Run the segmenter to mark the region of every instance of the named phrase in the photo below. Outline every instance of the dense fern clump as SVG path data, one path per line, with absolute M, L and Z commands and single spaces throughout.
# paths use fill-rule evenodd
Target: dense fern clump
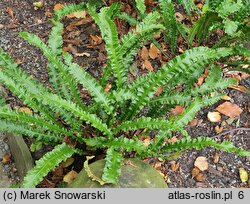
M 75 154 L 86 154 L 83 149 L 76 148 L 83 144 L 87 145 L 88 149 L 102 149 L 106 151 L 106 164 L 102 177 L 103 183 L 117 183 L 124 154 L 125 152 L 133 152 L 135 156 L 141 158 L 151 156 L 165 157 L 168 153 L 190 149 L 200 149 L 208 146 L 245 156 L 250 156 L 250 152 L 237 148 L 229 142 L 218 143 L 209 138 L 203 137 L 192 139 L 183 128 L 202 107 L 213 104 L 221 98 L 219 91 L 236 82 L 232 79 L 224 80 L 221 75 L 221 69 L 215 66 L 215 61 L 235 54 L 235 49 L 224 47 L 215 48 L 199 47 L 188 50 L 184 53 L 174 58 L 157 71 L 139 77 L 132 82 L 128 82 L 128 70 L 134 59 L 138 50 L 151 36 L 164 30 L 164 25 L 157 23 L 162 16 L 155 11 L 146 15 L 143 1 L 136 1 L 138 10 L 144 15 L 143 21 L 136 22 L 136 28 L 119 39 L 114 21 L 115 17 L 123 16 L 120 12 L 120 4 L 116 3 L 108 7 L 103 7 L 98 11 L 92 3 L 85 4 L 64 6 L 61 10 L 56 11 L 53 23 L 53 27 L 47 44 L 31 33 L 21 32 L 20 36 L 31 44 L 41 49 L 48 62 L 47 68 L 52 89 L 41 84 L 35 79 L 31 77 L 16 64 L 7 53 L 0 49 L 0 82 L 14 94 L 21 99 L 24 104 L 33 110 L 33 115 L 17 110 L 13 110 L 3 103 L 3 99 L 0 100 L 1 105 L 0 112 L 0 131 L 17 133 L 34 139 L 39 143 L 50 143 L 55 145 L 54 149 L 36 162 L 36 166 L 26 176 L 23 183 L 23 187 L 35 187 L 49 171 L 61 162 Z M 86 8 L 100 29 L 102 37 L 105 41 L 108 59 L 107 65 L 102 76 L 99 81 L 92 77 L 84 68 L 73 62 L 72 54 L 62 51 L 63 40 L 62 35 L 63 25 L 60 20 L 67 14 Z M 154 133 L 150 144 L 146 145 L 137 136 L 133 136 L 133 131 L 146 128 L 148 132 Z M 182 114 L 175 117 L 166 118 L 167 110 L 176 105 L 185 105 L 185 110 Z M 86 105 L 80 96 L 79 83 L 93 96 L 91 105 Z M 195 88 L 194 84 L 196 80 L 204 71 L 206 66 L 209 70 L 209 74 L 204 84 Z M 182 135 L 182 139 L 175 142 L 167 142 L 168 137 L 177 132 Z M 159 95 L 154 94 L 159 86 L 164 86 L 165 90 Z M 104 88 L 108 82 L 112 82 L 110 91 L 105 92 Z M 161 1 L 161 7 L 165 8 L 172 1 Z M 181 84 L 183 88 L 182 92 L 176 91 L 174 87 Z M 173 19 L 167 15 L 163 17 L 171 23 Z M 83 134 L 91 128 L 92 136 Z M 71 142 L 65 142 L 65 137 L 70 138 Z M 192 1 L 182 1 L 187 3 Z
M 244 47 L 244 42 L 250 42 L 249 12 L 250 2 L 249 0 L 226 0 L 222 1 L 214 0 L 209 0 L 205 1 L 202 10 L 195 8 L 193 1 L 185 0 L 179 0 L 175 1 L 169 0 L 158 0 L 159 10 L 161 14 L 161 18 L 162 22 L 166 29 L 164 32 L 165 34 L 165 43 L 170 42 L 171 49 L 174 51 L 176 47 L 177 43 L 177 38 L 181 35 L 187 42 L 191 48 L 195 42 L 200 45 L 208 38 L 210 34 L 217 30 L 224 32 L 223 36 L 218 41 L 214 39 L 214 47 L 221 47 L 233 45 L 239 45 L 240 47 Z M 199 19 L 190 26 L 188 26 L 183 23 L 178 21 L 175 16 L 175 4 L 181 5 L 184 7 L 187 14 L 190 15 L 192 11 L 200 16 Z

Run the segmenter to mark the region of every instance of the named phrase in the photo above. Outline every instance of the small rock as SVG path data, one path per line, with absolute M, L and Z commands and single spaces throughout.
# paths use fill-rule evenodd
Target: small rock
M 4 27 L 4 25 L 2 24 L 0 24 L 0 29 L 3 29 Z

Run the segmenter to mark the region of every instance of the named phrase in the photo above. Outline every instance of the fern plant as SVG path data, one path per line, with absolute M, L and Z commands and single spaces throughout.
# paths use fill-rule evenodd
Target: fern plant
M 228 0 L 220 1 L 213 0 L 209 1 L 205 1 L 205 5 L 203 7 L 203 13 L 200 18 L 193 26 L 190 31 L 188 39 L 189 44 L 191 44 L 196 36 L 199 44 L 213 31 L 217 29 L 223 29 L 227 37 L 231 38 L 236 37 L 235 42 L 241 42 L 242 36 L 245 36 L 245 40 L 249 39 L 249 33 L 246 33 L 242 30 L 248 29 L 249 17 L 250 13 L 249 12 L 250 0 L 238 0 L 236 1 L 232 0 Z
M 120 4 L 116 3 L 108 7 L 102 7 L 98 13 L 94 5 L 86 4 L 64 6 L 61 10 L 56 11 L 53 23 L 53 27 L 47 44 L 40 40 L 36 35 L 21 31 L 20 36 L 31 44 L 39 48 L 48 60 L 47 68 L 52 89 L 46 87 L 30 76 L 12 60 L 9 54 L 0 49 L 0 82 L 14 94 L 21 99 L 24 104 L 33 110 L 33 114 L 24 113 L 18 110 L 13 110 L 6 105 L 0 107 L 0 131 L 17 133 L 34 139 L 38 142 L 54 144 L 55 148 L 43 156 L 40 160 L 36 161 L 36 165 L 26 176 L 23 182 L 23 187 L 34 187 L 42 180 L 45 175 L 61 162 L 75 154 L 87 154 L 76 144 L 85 144 L 88 148 L 93 150 L 102 149 L 106 151 L 106 164 L 102 177 L 103 183 L 117 183 L 125 152 L 134 152 L 135 156 L 141 158 L 152 156 L 165 157 L 168 153 L 190 149 L 200 149 L 208 146 L 245 156 L 250 156 L 250 152 L 238 148 L 229 142 L 218 143 L 209 138 L 203 137 L 192 139 L 183 128 L 202 107 L 213 104 L 220 99 L 219 91 L 236 82 L 232 79 L 222 80 L 220 69 L 213 65 L 215 61 L 225 57 L 234 55 L 234 48 L 211 48 L 201 47 L 193 48 L 174 58 L 163 66 L 159 71 L 150 73 L 139 77 L 130 84 L 128 78 L 128 69 L 133 62 L 138 50 L 150 37 L 164 29 L 162 24 L 157 23 L 161 15 L 157 12 L 146 14 L 145 19 L 138 23 L 138 27 L 122 37 L 118 39 L 118 33 L 113 19 L 120 14 Z M 84 68 L 73 62 L 72 54 L 62 51 L 63 40 L 62 35 L 63 25 L 60 20 L 67 14 L 86 9 L 99 27 L 106 46 L 108 62 L 99 81 L 93 78 Z M 133 136 L 133 131 L 146 128 L 154 133 L 150 144 L 146 147 L 138 136 Z M 174 105 L 182 105 L 186 107 L 185 111 L 179 116 L 166 118 L 165 113 Z M 211 65 L 208 78 L 202 86 L 194 88 L 194 84 L 198 76 L 202 74 L 206 65 Z M 86 105 L 80 96 L 79 83 L 93 96 L 91 105 Z M 183 134 L 183 139 L 176 142 L 165 143 L 167 139 L 176 132 Z M 165 87 L 164 92 L 157 97 L 154 93 L 160 85 Z M 183 87 L 183 92 L 176 91 L 174 87 L 181 83 Z M 107 92 L 103 90 L 107 83 L 111 83 L 111 90 Z M 91 136 L 84 134 L 84 130 L 89 128 L 93 131 Z M 65 137 L 70 138 L 71 142 L 65 142 Z M 211 92 L 218 93 L 210 96 Z

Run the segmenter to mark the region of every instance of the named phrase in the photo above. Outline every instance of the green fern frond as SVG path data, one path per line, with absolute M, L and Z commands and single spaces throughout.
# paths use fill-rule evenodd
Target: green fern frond
M 67 101 L 54 94 L 45 94 L 42 96 L 43 100 L 44 101 L 40 101 L 44 104 L 49 105 L 55 109 L 55 110 L 60 111 L 60 109 L 56 109 L 59 107 L 70 112 L 81 119 L 87 123 L 89 123 L 94 127 L 101 131 L 107 135 L 111 135 L 111 132 L 107 125 L 103 123 L 101 119 L 96 116 L 95 114 L 91 114 L 83 110 L 74 103 L 70 101 Z
M 134 29 L 126 35 L 124 35 L 121 39 L 121 46 L 119 50 L 118 51 L 119 54 L 120 52 L 123 58 L 123 62 L 125 65 L 125 67 L 128 67 L 131 63 L 133 61 L 134 57 L 137 53 L 137 49 L 141 47 L 145 41 L 151 37 L 152 35 L 157 33 L 162 29 L 164 29 L 164 26 L 156 22 L 160 19 L 160 14 L 157 12 L 152 12 L 147 15 L 143 20 L 143 21 L 138 24 L 137 29 Z M 127 74 L 127 69 L 126 72 Z
M 130 25 L 135 26 L 136 26 L 137 22 L 137 20 L 136 19 L 132 17 L 128 14 L 124 12 L 123 12 L 119 14 L 118 13 L 118 17 L 123 20 L 130 24 Z
M 179 128 L 179 126 L 175 126 L 171 123 L 170 122 L 163 119 L 155 119 L 147 117 L 141 117 L 137 119 L 132 121 L 126 121 L 117 126 L 113 131 L 114 133 L 115 134 L 121 130 L 123 131 L 136 130 L 140 129 L 147 128 L 154 130 L 161 129 L 165 129 L 178 130 Z
M 106 111 L 110 114 L 111 114 L 113 110 L 113 105 L 112 107 L 111 102 L 108 96 L 104 91 L 104 90 L 98 82 L 89 74 L 81 67 L 79 65 L 72 62 L 72 56 L 68 53 L 64 53 L 64 57 L 65 61 L 68 66 L 69 71 L 77 82 L 83 85 L 83 87 L 87 89 L 91 94 L 94 98 L 94 100 L 98 103 L 103 107 L 104 107 Z
M 75 12 L 78 12 L 86 9 L 86 3 L 81 3 L 79 4 L 71 4 L 65 5 L 60 9 L 55 11 L 54 18 L 55 21 L 59 21 L 60 20 L 65 16 L 71 14 Z
M 173 93 L 168 93 L 158 97 L 156 97 L 151 100 L 150 101 L 148 105 L 150 106 L 153 105 L 180 105 L 184 106 L 191 102 L 191 96 L 185 93 L 175 92 L 171 92 Z
M 203 95 L 215 91 L 224 89 L 231 85 L 235 84 L 236 82 L 236 80 L 232 78 L 226 80 L 222 79 L 222 74 L 221 69 L 215 66 L 213 66 L 210 70 L 208 76 L 203 84 L 195 89 L 190 93 L 195 96 L 196 96 L 199 94 Z
M 188 124 L 194 117 L 195 115 L 203 106 L 202 100 L 200 98 L 196 98 L 185 110 L 182 114 L 177 116 L 178 117 L 174 117 L 171 121 L 175 124 L 179 125 L 180 126 L 184 126 Z
M 193 0 L 177 0 L 178 3 L 182 5 L 183 5 L 183 6 L 185 10 L 188 14 L 189 15 L 192 13 L 190 12 L 196 8 Z
M 44 129 L 48 131 L 51 131 L 58 134 L 71 135 L 73 134 L 71 133 L 62 127 L 59 126 L 55 124 L 53 124 L 36 115 L 27 114 L 19 111 L 13 111 L 8 108 L 0 108 L 0 118 L 4 119 L 8 121 L 14 121 L 22 123 L 27 125 L 30 126 L 38 127 Z
M 224 150 L 230 153 L 235 153 L 242 156 L 250 156 L 250 152 L 236 147 L 230 142 L 226 141 L 221 143 L 218 143 L 214 140 L 210 138 L 206 137 L 200 137 L 192 139 L 189 136 L 188 138 L 184 138 L 174 143 L 169 143 L 162 147 L 161 150 L 162 153 L 179 151 L 184 150 L 191 149 L 195 149 L 199 150 L 204 148 L 207 147 L 215 147 L 215 148 L 220 150 Z
M 244 2 L 243 1 L 243 6 L 236 12 L 234 14 L 232 18 L 233 21 L 236 21 L 242 23 L 248 16 L 249 18 L 250 13 L 249 12 L 250 5 L 250 1 L 248 0 Z
M 115 4 L 115 6 L 109 7 L 110 8 L 105 7 L 101 9 L 99 13 L 97 14 L 94 7 L 89 6 L 89 12 L 90 14 L 94 19 L 97 25 L 99 26 L 101 33 L 106 45 L 107 55 L 109 60 L 108 63 L 109 67 L 106 67 L 106 68 L 109 74 L 111 69 L 116 79 L 116 84 L 117 88 L 121 88 L 126 78 L 124 71 L 124 66 L 122 61 L 122 57 L 118 51 L 120 48 L 120 44 L 119 42 L 117 29 L 112 19 L 113 13 L 114 12 L 116 12 L 119 4 Z
M 208 10 L 213 10 L 217 8 L 221 2 L 221 0 L 205 0 L 205 5 L 210 9 Z
M 25 103 L 27 99 L 33 101 L 35 100 L 39 102 L 39 106 L 43 105 L 51 107 L 52 113 L 56 112 L 66 120 L 71 125 L 75 124 L 80 125 L 82 120 L 88 123 L 90 123 L 96 128 L 108 135 L 112 135 L 106 124 L 103 123 L 96 115 L 88 113 L 74 103 L 63 99 L 59 95 L 53 94 L 48 91 L 41 85 L 25 75 L 24 76 L 22 83 L 17 84 L 12 81 L 10 77 L 6 77 L 1 71 L 0 73 L 0 82 L 2 82 L 15 93 L 16 91 L 18 94 L 18 96 L 22 96 L 24 93 L 28 93 L 29 99 L 26 95 L 23 97 Z M 22 79 L 24 73 L 20 71 L 15 75 L 14 75 L 16 79 Z M 71 117 L 78 117 L 81 119 L 80 121 Z M 27 90 L 21 90 L 24 85 Z M 15 72 L 19 70 L 16 69 L 11 72 Z M 30 103 L 31 107 L 32 107 L 33 103 Z
M 216 9 L 215 9 L 218 14 L 223 18 L 225 18 L 231 14 L 232 14 L 240 10 L 243 5 L 242 2 L 242 0 L 237 0 L 236 2 L 233 0 L 225 0 L 221 2 Z
M 39 101 L 43 101 L 43 96 L 41 93 L 50 95 L 51 94 L 50 90 L 38 82 L 34 79 L 27 75 L 24 71 L 17 67 L 16 69 L 4 69 L 0 74 L 0 81 L 1 81 L 15 94 L 27 105 L 36 111 L 39 111 L 39 114 L 45 117 L 49 121 L 53 121 L 53 123 L 58 124 L 58 122 L 55 118 L 54 112 L 52 110 L 51 107 L 47 106 L 47 104 L 43 104 L 43 103 Z M 57 107 L 53 109 L 55 112 L 59 112 L 63 119 L 69 124 L 77 130 L 80 125 L 80 124 L 74 117 L 71 112 L 64 112 L 66 111 L 59 108 L 61 107 Z M 15 81 L 11 80 L 15 78 Z
M 56 123 L 54 116 L 50 109 L 48 109 L 48 107 L 43 106 L 36 101 L 30 93 L 28 93 L 26 89 L 21 86 L 23 85 L 21 85 L 12 79 L 14 78 L 12 74 L 10 75 L 7 74 L 2 71 L 0 73 L 0 82 L 4 84 L 8 89 L 22 100 L 25 105 L 27 105 L 36 111 L 37 111 L 44 117 L 48 120 L 50 120 Z M 19 69 L 14 69 L 12 70 L 16 71 Z
M 140 14 L 143 14 L 141 15 L 145 14 L 146 10 L 146 6 L 144 2 L 144 0 L 135 0 L 136 4 L 136 8 L 139 10 Z
M 220 18 L 216 12 L 208 11 L 210 12 L 207 12 L 203 15 L 201 17 L 198 21 L 196 21 L 192 27 L 188 36 L 188 42 L 191 46 L 196 35 L 199 43 L 200 43 L 209 35 L 211 26 L 217 23 L 222 23 L 222 18 Z
M 29 126 L 25 125 L 21 124 L 23 123 L 12 122 L 1 120 L 0 121 L 0 132 L 5 132 L 18 134 L 26 136 L 30 138 L 37 139 L 35 140 L 44 142 L 53 143 L 57 143 L 62 142 L 63 139 L 64 138 L 57 135 L 53 134 L 49 132 L 43 133 L 37 128 L 33 128 Z
M 42 158 L 37 161 L 36 160 L 36 165 L 33 169 L 29 171 L 25 177 L 23 182 L 22 187 L 27 188 L 33 188 L 41 182 L 44 176 L 45 176 L 57 166 L 62 162 L 64 161 L 73 155 L 76 151 L 75 149 L 63 143 L 63 144 L 58 145 L 51 151 L 45 154 Z
M 133 151 L 142 152 L 146 150 L 146 148 L 139 139 L 129 139 L 123 136 L 119 136 L 118 138 L 108 138 L 102 137 L 88 138 L 84 138 L 84 142 L 89 146 L 95 148 L 101 148 L 105 147 L 108 148 L 112 148 L 123 151 L 129 152 Z
M 163 20 L 164 25 L 167 29 L 165 30 L 167 31 L 165 37 L 166 39 L 164 40 L 170 41 L 172 51 L 175 51 L 176 47 L 177 40 L 178 34 L 178 25 L 175 15 L 174 4 L 173 6 L 172 0 L 159 0 L 159 4 Z
M 20 36 L 31 44 L 41 49 L 44 54 L 48 60 L 53 66 L 49 66 L 48 68 L 54 67 L 55 69 L 56 70 L 52 70 L 52 74 L 58 74 L 59 77 L 60 75 L 61 81 L 61 92 L 57 93 L 59 94 L 64 98 L 68 100 L 72 100 L 80 105 L 82 104 L 82 102 L 80 98 L 80 93 L 78 89 L 77 84 L 71 82 L 73 81 L 73 80 L 71 76 L 68 72 L 67 68 L 56 54 L 57 52 L 58 54 L 58 48 L 54 48 L 56 51 L 56 53 L 52 53 L 54 52 L 44 43 L 41 40 L 38 36 L 26 32 L 22 32 L 18 34 L 20 35 Z M 55 30 L 58 31 L 58 29 Z M 56 73 L 53 72 L 56 71 Z
M 118 181 L 118 177 L 120 176 L 121 172 L 121 167 L 123 158 L 122 153 L 121 153 L 117 151 L 112 148 L 109 148 L 107 151 L 105 160 L 106 162 L 103 173 L 102 178 L 102 180 L 107 181 L 105 182 L 116 184 Z
M 136 93 L 137 97 L 137 100 L 132 102 L 133 104 L 129 107 L 129 111 L 126 114 L 125 119 L 132 119 L 145 105 L 153 95 L 157 88 L 158 87 L 163 85 L 178 74 L 181 73 L 185 73 L 185 75 L 199 67 L 203 66 L 209 62 L 232 54 L 232 49 L 228 48 L 215 49 L 211 49 L 204 47 L 198 47 L 189 50 L 185 52 L 185 54 L 176 57 L 172 60 L 164 65 L 158 72 L 154 73 L 150 73 L 144 76 L 138 78 L 129 86 L 128 90 L 131 92 Z

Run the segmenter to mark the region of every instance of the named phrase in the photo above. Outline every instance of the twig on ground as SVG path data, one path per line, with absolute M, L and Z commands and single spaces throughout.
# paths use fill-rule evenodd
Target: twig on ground
M 227 134 L 237 131 L 241 130 L 244 131 L 250 131 L 250 128 L 244 128 L 240 127 L 242 128 L 237 128 L 227 131 L 221 133 L 211 137 L 209 138 L 214 138 L 222 136 L 226 134 Z

